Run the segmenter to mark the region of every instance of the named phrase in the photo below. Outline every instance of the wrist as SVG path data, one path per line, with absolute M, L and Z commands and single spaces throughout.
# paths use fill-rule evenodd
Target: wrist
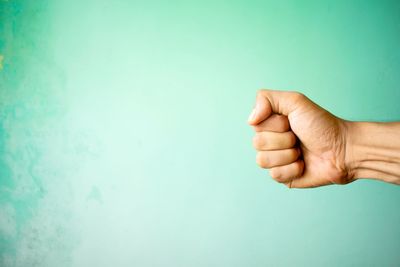
M 392 183 L 400 184 L 400 142 L 399 137 L 400 123 L 357 122 L 346 121 L 346 143 L 345 164 L 349 174 L 349 178 L 354 180 L 363 178 L 376 179 Z
M 348 170 L 348 174 L 350 179 L 354 180 L 362 178 L 362 174 L 360 172 L 360 167 L 364 161 L 363 156 L 365 156 L 365 152 L 361 152 L 366 148 L 362 145 L 365 141 L 361 140 L 363 135 L 365 135 L 365 127 L 361 124 L 364 122 L 359 122 L 345 121 L 346 129 L 346 138 L 345 161 L 346 169 Z

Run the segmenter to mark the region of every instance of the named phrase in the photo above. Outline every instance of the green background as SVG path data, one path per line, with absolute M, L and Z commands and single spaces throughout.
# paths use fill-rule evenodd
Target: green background
M 400 187 L 369 180 L 358 181 L 349 185 L 293 191 L 273 181 L 265 170 L 258 168 L 251 142 L 253 131 L 245 122 L 254 102 L 256 89 L 274 88 L 300 91 L 335 114 L 346 119 L 387 121 L 400 119 L 400 1 L 194 1 L 10 0 L 0 2 L 0 112 L 0 266 L 317 266 L 398 266 L 400 262 Z

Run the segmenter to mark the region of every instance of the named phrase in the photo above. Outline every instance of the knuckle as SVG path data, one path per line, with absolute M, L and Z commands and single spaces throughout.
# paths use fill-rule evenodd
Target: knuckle
M 261 153 L 259 151 L 256 156 L 256 162 L 260 167 L 264 168 L 264 163 L 265 165 L 264 161 L 265 162 Z
M 270 163 L 268 158 L 265 152 L 258 152 L 256 157 L 256 161 L 258 165 L 262 168 L 268 168 L 270 167 Z
M 303 162 L 301 161 L 296 161 L 294 166 L 296 174 L 294 178 L 295 178 L 301 175 L 301 174 L 303 170 Z
M 263 128 L 259 125 L 255 125 L 257 126 L 252 126 L 254 127 L 254 131 L 257 132 L 262 132 L 263 130 Z
M 288 133 L 288 141 L 290 146 L 294 146 L 296 144 L 297 140 L 297 138 L 295 134 L 291 131 L 289 132 Z
M 300 103 L 305 102 L 307 98 L 303 93 L 297 92 L 292 92 L 292 101 L 295 103 Z
M 261 89 L 257 90 L 257 96 L 261 96 L 265 94 L 266 92 L 266 90 L 264 89 Z
M 262 136 L 260 134 L 256 134 L 253 138 L 253 145 L 255 149 L 261 149 L 263 147 L 264 143 Z
M 280 183 L 284 182 L 283 181 L 282 177 L 283 178 L 280 171 L 275 168 L 271 168 L 270 171 L 270 175 L 272 178 L 273 179 L 278 182 Z
M 300 100 L 305 98 L 305 95 L 302 93 L 297 91 L 293 91 L 292 93 L 292 97 L 295 99 Z
M 293 159 L 297 159 L 299 157 L 300 153 L 299 149 L 298 148 L 295 148 L 290 150 L 291 152 L 291 158 Z

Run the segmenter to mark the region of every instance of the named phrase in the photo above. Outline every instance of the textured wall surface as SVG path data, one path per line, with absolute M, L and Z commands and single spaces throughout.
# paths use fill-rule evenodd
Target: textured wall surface
M 258 88 L 298 89 L 338 116 L 354 120 L 400 120 L 400 5 L 397 1 L 193 1 L 5 0 L 0 2 L 0 266 L 10 267 L 69 266 L 310 266 L 398 266 L 400 262 L 400 187 L 373 181 L 359 181 L 346 186 L 332 186 L 309 190 L 291 190 L 272 181 L 266 171 L 257 167 L 251 143 L 252 130 L 245 124 Z

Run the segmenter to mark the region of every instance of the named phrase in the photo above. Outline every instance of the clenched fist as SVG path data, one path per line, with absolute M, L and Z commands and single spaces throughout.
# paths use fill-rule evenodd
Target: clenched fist
M 334 183 L 343 184 L 351 181 L 345 162 L 346 138 L 346 127 L 344 121 L 334 116 L 314 103 L 302 94 L 295 92 L 287 92 L 267 90 L 262 90 L 258 93 L 255 107 L 249 118 L 249 123 L 254 126 L 256 133 L 253 141 L 254 147 L 258 150 L 257 157 L 257 162 L 261 167 L 270 169 L 270 174 L 272 178 L 291 187 L 315 187 Z
M 313 102 L 301 93 L 270 90 L 260 90 L 257 95 L 255 108 L 250 115 L 248 122 L 253 126 L 256 132 L 253 141 L 254 146 L 257 151 L 256 161 L 261 167 L 270 169 L 270 174 L 273 179 L 290 187 L 297 188 L 315 187 L 332 184 L 346 184 L 358 178 L 373 178 L 395 183 L 400 183 L 400 123 L 360 123 L 346 121 L 335 116 Z M 397 159 L 392 160 L 395 153 Z M 391 152 L 390 148 L 397 150 Z

